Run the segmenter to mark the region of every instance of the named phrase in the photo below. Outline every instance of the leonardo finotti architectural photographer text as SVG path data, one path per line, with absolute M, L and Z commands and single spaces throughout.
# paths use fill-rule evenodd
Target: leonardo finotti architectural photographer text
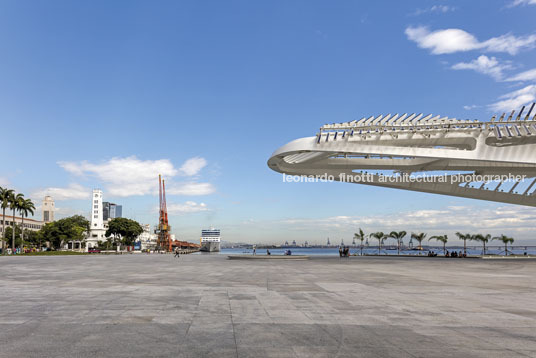
M 358 173 L 349 175 L 344 173 L 341 173 L 335 176 L 326 173 L 321 175 L 309 175 L 295 176 L 283 174 L 282 178 L 284 182 L 294 183 L 313 182 L 332 182 L 336 181 L 354 183 L 372 183 L 376 182 L 383 183 L 412 183 L 425 182 L 450 183 L 489 182 L 499 181 L 503 182 L 512 181 L 520 182 L 524 181 L 527 177 L 526 175 L 514 175 L 510 173 L 502 175 L 487 175 L 465 174 L 446 174 L 436 175 L 414 174 L 405 173 L 394 175 L 390 175 L 367 173 Z

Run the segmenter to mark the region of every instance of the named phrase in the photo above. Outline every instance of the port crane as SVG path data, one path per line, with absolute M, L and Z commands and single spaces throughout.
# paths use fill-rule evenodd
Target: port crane
M 157 228 L 155 232 L 158 238 L 157 241 L 157 250 L 164 250 L 168 252 L 172 252 L 172 242 L 170 232 L 171 232 L 171 228 L 168 221 L 168 217 L 166 201 L 165 188 L 165 182 L 159 174 L 159 220 Z

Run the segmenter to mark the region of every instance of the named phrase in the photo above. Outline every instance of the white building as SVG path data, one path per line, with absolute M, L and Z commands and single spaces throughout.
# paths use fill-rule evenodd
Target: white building
M 156 248 L 157 242 L 157 235 L 153 233 L 151 233 L 151 228 L 150 224 L 144 224 L 146 225 L 141 225 L 143 229 L 143 233 L 139 235 L 135 242 L 140 242 L 141 250 L 145 250 L 148 249 L 153 250 Z
M 89 249 L 98 247 L 99 241 L 103 242 L 107 240 L 106 233 L 108 229 L 108 221 L 114 218 L 104 219 L 105 213 L 103 202 L 103 192 L 99 189 L 94 189 L 92 195 L 90 226 L 90 231 L 87 238 L 85 248 Z M 149 224 L 145 225 L 142 225 L 144 232 L 135 240 L 141 244 L 141 249 L 154 249 L 156 246 L 157 239 L 156 235 L 151 233 L 151 229 Z M 121 215 L 120 211 L 118 215 Z
M 25 217 L 24 220 L 24 230 L 38 231 L 46 224 L 42 221 L 32 219 Z M 7 215 L 5 217 L 5 225 L 6 229 L 9 227 L 13 227 L 13 222 L 14 220 L 16 225 L 20 228 L 23 220 L 20 216 L 15 216 L 15 221 L 13 218 L 13 216 Z M 2 236 L 2 232 L 3 226 L 2 217 L 0 214 L 0 237 Z
M 86 248 L 93 248 L 98 246 L 98 242 L 107 240 L 105 234 L 107 229 L 107 225 L 105 225 L 103 218 L 103 194 L 102 190 L 98 189 L 93 189 L 92 199 L 91 218 L 90 231 L 87 240 Z

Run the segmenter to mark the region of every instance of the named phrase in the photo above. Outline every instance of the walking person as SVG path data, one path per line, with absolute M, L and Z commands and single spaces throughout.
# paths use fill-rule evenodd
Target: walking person
M 177 247 L 175 248 L 174 257 L 179 258 L 180 258 L 180 251 L 179 247 Z

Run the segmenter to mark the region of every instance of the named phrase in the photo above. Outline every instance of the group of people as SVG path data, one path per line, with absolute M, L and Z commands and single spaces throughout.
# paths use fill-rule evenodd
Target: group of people
M 457 252 L 455 251 L 450 252 L 447 250 L 446 249 L 445 256 L 446 257 L 460 257 L 462 258 L 467 257 L 466 253 L 462 253 L 462 251 Z M 429 251 L 427 256 L 430 257 L 436 257 L 438 256 L 436 252 L 432 251 Z
M 349 257 L 349 247 L 341 247 L 343 246 L 339 247 L 339 253 L 340 257 Z
M 452 251 L 450 254 L 448 250 L 447 250 L 445 254 L 445 257 L 466 257 L 466 253 L 462 253 L 462 251 L 456 252 L 457 251 Z

